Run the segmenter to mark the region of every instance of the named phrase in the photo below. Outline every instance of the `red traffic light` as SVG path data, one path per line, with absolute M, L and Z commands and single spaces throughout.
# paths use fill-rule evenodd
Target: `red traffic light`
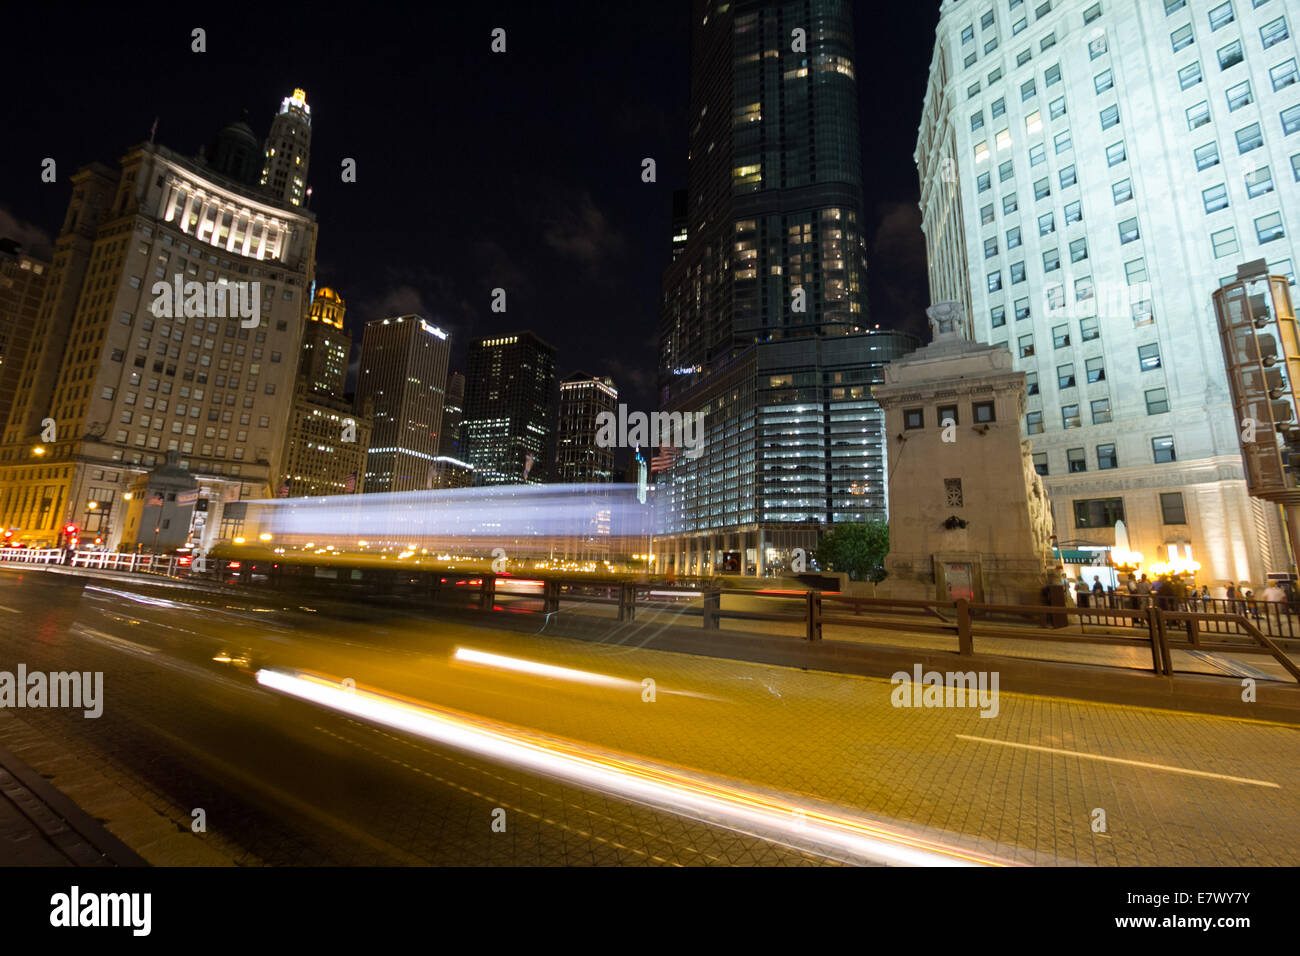
M 74 524 L 67 524 L 64 529 L 65 533 L 70 536 L 75 536 L 78 532 L 78 526 Z
M 12 530 L 6 529 L 3 536 L 6 541 L 10 540 L 13 536 L 14 532 Z

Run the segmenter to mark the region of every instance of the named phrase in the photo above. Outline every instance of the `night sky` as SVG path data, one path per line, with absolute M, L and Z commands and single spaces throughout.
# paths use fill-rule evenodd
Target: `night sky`
M 659 289 L 667 254 L 672 190 L 685 186 L 689 81 L 688 2 L 584 3 L 524 2 L 414 5 L 399 15 L 349 3 L 350 14 L 331 12 L 329 5 L 267 4 L 174 14 L 181 8 L 99 6 L 75 13 L 25 3 L 6 11 L 8 94 L 0 163 L 0 236 L 13 236 L 35 251 L 47 251 L 62 222 L 75 169 L 96 160 L 112 166 L 158 122 L 157 142 L 189 155 L 242 114 L 262 140 L 283 97 L 301 86 L 312 109 L 311 205 L 319 224 L 317 279 L 345 297 L 357 353 L 364 320 L 416 311 L 453 333 L 452 370 L 464 371 L 465 344 L 474 336 L 530 328 L 557 346 L 559 370 L 611 374 L 630 407 L 653 408 Z M 938 11 L 938 0 L 856 4 L 857 40 L 872 323 L 921 332 L 928 295 L 913 153 Z M 46 155 L 57 159 L 59 183 L 41 184 L 39 166 Z M 507 53 L 491 54 L 489 34 L 498 25 L 507 31 Z M 491 289 L 507 289 L 508 312 L 490 312 Z M 207 29 L 207 53 L 190 52 L 192 28 Z M 342 158 L 357 159 L 357 183 L 340 182 Z M 658 182 L 641 182 L 641 159 L 656 158 Z

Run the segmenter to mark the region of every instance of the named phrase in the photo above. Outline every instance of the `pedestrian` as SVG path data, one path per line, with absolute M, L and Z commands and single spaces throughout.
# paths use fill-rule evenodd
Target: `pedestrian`
M 1099 608 L 1105 606 L 1104 595 L 1105 597 L 1105 589 L 1100 581 L 1099 576 L 1095 575 L 1092 587 L 1092 599 L 1093 606 Z
M 1281 603 L 1286 600 L 1285 592 L 1280 588 L 1276 581 L 1270 581 L 1268 586 L 1264 592 L 1262 598 L 1265 602 Z
M 1079 608 L 1084 609 L 1089 607 L 1089 589 L 1081 572 L 1075 585 L 1076 599 L 1076 603 Z

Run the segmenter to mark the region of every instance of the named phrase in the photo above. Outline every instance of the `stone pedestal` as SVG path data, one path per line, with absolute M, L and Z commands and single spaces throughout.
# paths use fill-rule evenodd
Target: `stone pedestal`
M 958 303 L 942 303 L 929 309 L 934 337 L 931 344 L 884 367 L 884 383 L 872 390 L 885 412 L 889 490 L 890 552 L 885 563 L 888 576 L 877 589 L 882 596 L 933 599 L 964 597 L 983 603 L 1041 604 L 1041 590 L 1055 566 L 1051 551 L 1052 519 L 1042 481 L 1033 468 L 1029 442 L 1021 440 L 1020 425 L 1025 403 L 1025 375 L 1013 369 L 1012 356 L 1005 348 L 969 342 L 964 311 Z

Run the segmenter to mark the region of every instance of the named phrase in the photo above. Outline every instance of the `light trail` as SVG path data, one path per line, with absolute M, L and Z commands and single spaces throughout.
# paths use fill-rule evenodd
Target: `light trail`
M 614 688 L 640 693 L 644 686 L 640 681 L 538 662 L 531 660 L 458 647 L 452 655 L 453 660 L 540 677 Z M 701 693 L 669 689 L 656 685 L 656 694 L 669 694 L 718 701 L 724 699 Z
M 483 757 L 575 783 L 784 845 L 837 859 L 917 866 L 1008 865 L 1003 860 L 799 803 L 587 747 L 581 743 L 525 733 L 518 728 L 388 694 L 349 687 L 309 672 L 261 669 L 255 677 L 265 687 L 344 713 Z

